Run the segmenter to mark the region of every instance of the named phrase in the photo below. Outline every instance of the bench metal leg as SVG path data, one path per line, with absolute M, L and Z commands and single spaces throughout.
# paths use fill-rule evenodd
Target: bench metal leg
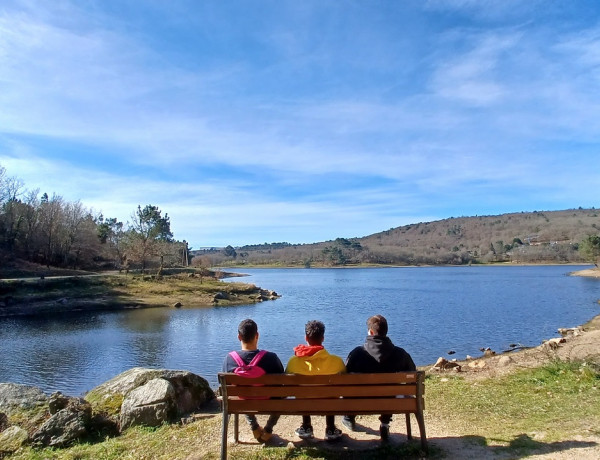
M 227 443 L 228 429 L 229 415 L 224 413 L 223 416 L 222 437 L 221 444 L 221 460 L 226 460 L 227 458 Z
M 426 453 L 428 453 L 428 447 L 426 433 L 425 429 L 425 425 L 423 413 L 416 413 L 417 420 L 418 422 L 421 440 L 421 444 L 422 450 Z
M 234 442 L 237 443 L 238 443 L 239 439 L 239 414 L 234 414 Z
M 410 441 L 412 438 L 412 433 L 410 417 L 410 413 L 406 413 L 405 415 L 406 421 L 407 437 Z

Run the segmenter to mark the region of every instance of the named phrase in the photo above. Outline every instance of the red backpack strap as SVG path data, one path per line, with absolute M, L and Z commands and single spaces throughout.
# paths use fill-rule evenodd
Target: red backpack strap
M 229 353 L 229 354 L 234 360 L 238 366 L 244 366 L 245 364 L 241 357 L 240 356 L 236 351 L 233 351 Z
M 267 352 L 266 350 L 260 350 L 255 356 L 249 364 L 251 366 L 256 366 L 261 359 Z

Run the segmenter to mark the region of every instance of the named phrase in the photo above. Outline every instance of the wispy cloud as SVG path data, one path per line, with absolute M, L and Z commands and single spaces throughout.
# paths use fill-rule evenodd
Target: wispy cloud
M 379 9 L 354 1 L 345 6 L 315 2 L 266 2 L 257 9 L 243 2 L 226 5 L 219 2 L 179 3 L 171 10 L 157 3 L 133 6 L 127 2 L 103 2 L 92 5 L 64 0 L 53 5 L 35 1 L 11 1 L 0 12 L 0 162 L 29 186 L 55 192 L 125 220 L 138 204 L 153 202 L 168 212 L 181 237 L 201 245 L 286 239 L 299 243 L 364 233 L 420 220 L 457 215 L 593 205 L 586 188 L 598 183 L 598 173 L 588 167 L 597 151 L 600 114 L 598 101 L 600 24 L 579 12 L 576 3 L 561 7 L 531 2 L 434 1 L 383 5 Z

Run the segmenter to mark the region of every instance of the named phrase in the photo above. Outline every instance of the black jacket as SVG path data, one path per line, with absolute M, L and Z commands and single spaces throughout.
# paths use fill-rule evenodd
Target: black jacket
M 380 373 L 391 372 L 414 371 L 416 367 L 410 355 L 403 349 L 394 345 L 388 337 L 374 336 L 368 335 L 364 345 L 357 347 L 351 351 L 347 358 L 346 363 L 347 372 L 352 373 Z

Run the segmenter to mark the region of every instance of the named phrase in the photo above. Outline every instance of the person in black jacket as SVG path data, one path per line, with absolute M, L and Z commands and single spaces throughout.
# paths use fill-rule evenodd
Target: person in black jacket
M 388 325 L 386 318 L 381 315 L 374 315 L 367 320 L 368 333 L 364 345 L 354 348 L 349 354 L 346 361 L 347 373 L 387 373 L 392 372 L 415 371 L 416 367 L 410 355 L 403 349 L 394 345 L 387 335 Z M 392 414 L 382 414 L 379 418 L 381 423 L 380 428 L 381 439 L 385 441 L 389 436 L 389 424 L 392 419 Z M 345 415 L 342 420 L 343 424 L 351 430 L 355 431 L 355 415 Z

